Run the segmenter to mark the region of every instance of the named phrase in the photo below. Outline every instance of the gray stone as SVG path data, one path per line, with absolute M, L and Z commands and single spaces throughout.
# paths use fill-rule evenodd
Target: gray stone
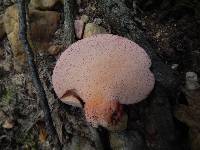
M 93 23 L 87 23 L 85 27 L 84 34 L 83 38 L 84 36 L 84 38 L 89 37 L 93 35 L 99 34 L 106 33 L 106 29 L 100 26 Z
M 189 90 L 194 90 L 200 87 L 199 83 L 198 82 L 198 77 L 196 73 L 194 72 L 186 72 L 186 88 Z
M 90 18 L 86 15 L 82 15 L 80 19 L 85 23 L 88 23 L 89 19 Z
M 84 28 L 84 21 L 80 20 L 75 20 L 74 24 L 76 37 L 79 39 L 81 39 L 83 34 Z

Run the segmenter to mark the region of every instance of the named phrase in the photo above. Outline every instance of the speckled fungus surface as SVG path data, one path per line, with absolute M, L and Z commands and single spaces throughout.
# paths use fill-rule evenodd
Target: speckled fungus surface
M 106 127 L 116 124 L 120 119 L 123 113 L 121 104 L 133 104 L 139 102 L 147 97 L 152 90 L 155 82 L 154 76 L 150 70 L 151 60 L 144 50 L 137 44 L 125 38 L 110 34 L 98 34 L 98 35 L 83 39 L 76 42 L 63 52 L 56 64 L 53 73 L 52 79 L 55 92 L 64 103 L 79 107 L 82 106 L 81 100 L 85 103 L 84 108 L 87 121 L 96 127 L 99 125 Z M 68 92 L 72 90 L 75 95 Z

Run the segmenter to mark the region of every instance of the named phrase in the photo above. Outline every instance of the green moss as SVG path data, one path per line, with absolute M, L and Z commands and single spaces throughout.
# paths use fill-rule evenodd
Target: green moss
M 0 105 L 5 105 L 3 106 L 8 105 L 11 103 L 11 102 L 14 97 L 15 99 L 16 93 L 16 91 L 14 87 L 8 87 L 5 91 L 3 95 L 2 94 L 2 98 L 0 102 Z

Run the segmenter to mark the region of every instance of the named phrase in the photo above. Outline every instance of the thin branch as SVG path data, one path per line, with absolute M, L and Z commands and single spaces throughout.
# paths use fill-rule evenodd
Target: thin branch
M 44 113 L 44 117 L 48 133 L 51 137 L 54 142 L 55 140 L 56 148 L 61 149 L 61 145 L 59 140 L 57 132 L 53 124 L 53 120 L 52 119 L 50 110 L 47 98 L 43 87 L 41 81 L 39 77 L 38 71 L 34 61 L 34 54 L 28 41 L 27 36 L 27 31 L 26 7 L 25 0 L 18 0 L 19 16 L 19 36 L 23 46 L 23 48 L 27 55 L 27 59 L 30 70 L 31 75 L 37 94 L 38 100 L 39 98 L 40 105 L 42 108 Z
M 74 9 L 74 0 L 64 0 L 64 39 L 63 39 L 65 44 L 67 45 L 65 46 L 68 46 L 72 44 L 75 40 L 74 22 L 73 8 L 72 10 L 73 7 Z

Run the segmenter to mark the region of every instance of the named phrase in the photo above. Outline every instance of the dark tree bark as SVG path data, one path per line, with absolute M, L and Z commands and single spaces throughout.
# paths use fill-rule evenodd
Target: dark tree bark
M 74 0 L 64 0 L 64 39 L 63 39 L 65 44 L 67 47 L 74 42 L 75 42 L 75 38 L 74 23 L 73 9 L 74 7 Z
M 109 24 L 112 27 L 113 31 L 119 35 L 124 36 L 134 41 L 142 47 L 143 47 L 148 54 L 151 58 L 152 62 L 152 70 L 155 76 L 156 81 L 155 88 L 151 95 L 149 99 L 149 104 L 145 106 L 146 105 L 140 105 L 144 113 L 141 114 L 141 118 L 144 122 L 147 135 L 146 136 L 146 141 L 149 149 L 162 150 L 170 150 L 177 149 L 174 144 L 176 139 L 174 122 L 171 109 L 171 106 L 169 102 L 169 96 L 176 95 L 179 86 L 179 82 L 176 77 L 172 69 L 161 61 L 161 60 L 157 55 L 155 51 L 152 47 L 138 23 L 137 19 L 135 19 L 134 14 L 131 9 L 127 7 L 124 0 L 99 0 L 98 7 L 102 13 L 104 18 Z M 132 105 L 128 108 L 132 109 Z M 150 131 L 152 127 L 152 132 Z M 153 145 L 152 147 L 149 143 Z M 130 116 L 133 114 L 129 114 Z
M 61 144 L 59 140 L 57 132 L 53 124 L 53 121 L 51 115 L 51 111 L 49 107 L 48 100 L 47 100 L 45 92 L 40 79 L 39 76 L 37 68 L 34 61 L 34 54 L 27 38 L 27 32 L 26 5 L 25 0 L 18 0 L 19 16 L 19 36 L 23 46 L 23 48 L 27 55 L 27 59 L 30 71 L 34 86 L 35 86 L 37 97 L 39 99 L 40 105 L 44 113 L 44 117 L 48 133 L 51 137 L 51 138 L 55 143 L 55 145 L 57 149 L 61 149 Z

